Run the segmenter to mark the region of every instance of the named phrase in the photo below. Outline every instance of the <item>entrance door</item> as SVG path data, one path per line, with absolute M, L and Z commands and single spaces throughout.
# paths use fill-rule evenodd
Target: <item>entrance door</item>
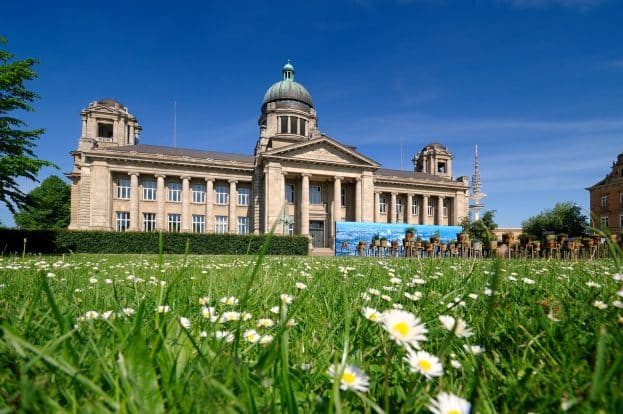
M 313 247 L 316 247 L 320 248 L 324 247 L 324 221 L 309 221 L 309 231 L 312 238 L 312 243 Z

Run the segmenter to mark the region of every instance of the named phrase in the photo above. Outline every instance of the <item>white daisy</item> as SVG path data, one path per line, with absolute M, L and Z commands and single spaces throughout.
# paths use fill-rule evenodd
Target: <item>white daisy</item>
M 236 297 L 232 296 L 228 296 L 230 297 L 222 297 L 220 300 L 221 303 L 228 305 L 236 305 L 240 302 L 239 301 Z
M 399 344 L 404 346 L 419 349 L 419 342 L 427 340 L 426 336 L 427 330 L 424 324 L 416 316 L 409 312 L 402 310 L 393 309 L 383 312 L 382 322 L 384 327 L 389 334 L 391 338 Z
M 180 323 L 184 329 L 188 330 L 189 329 L 190 329 L 191 324 L 189 319 L 185 317 L 180 317 Z
M 473 355 L 477 355 L 482 354 L 485 350 L 485 349 L 478 345 L 470 345 L 464 344 L 463 347 L 465 350 L 473 354 Z
M 264 335 L 259 339 L 260 344 L 265 345 L 271 343 L 273 340 L 273 336 L 271 335 Z
M 240 313 L 235 311 L 226 311 L 228 312 L 223 312 L 221 316 L 219 322 L 223 323 L 231 321 L 236 321 L 240 319 Z
M 283 303 L 287 304 L 291 304 L 293 300 L 293 298 L 291 295 L 287 294 L 280 294 L 280 299 Z
M 260 320 L 259 318 L 256 324 L 257 327 L 262 327 L 266 328 L 273 327 L 275 323 L 274 322 L 273 320 L 266 318 L 261 318 Z
M 439 319 L 447 330 L 454 332 L 457 337 L 469 337 L 473 335 L 473 331 L 467 327 L 466 322 L 460 318 L 457 320 L 451 316 L 447 315 L 440 315 Z
M 300 290 L 302 290 L 307 289 L 307 285 L 301 282 L 296 282 L 295 285 L 296 288 Z
M 348 365 L 341 369 L 342 367 L 334 363 L 327 371 L 327 375 L 331 376 L 332 382 L 335 381 L 337 375 L 342 371 L 340 379 L 340 389 L 345 390 L 350 390 L 362 392 L 368 392 L 369 382 L 369 378 L 364 371 L 353 365 Z
M 601 310 L 605 309 L 609 306 L 607 304 L 600 300 L 596 300 L 593 304 L 593 306 Z
M 91 310 L 86 312 L 84 318 L 87 320 L 94 320 L 99 318 L 99 313 L 96 311 Z
M 128 317 L 132 316 L 135 312 L 136 311 L 132 308 L 126 307 L 127 308 L 123 308 L 122 311 L 123 314 Z
M 468 401 L 450 393 L 440 392 L 435 399 L 431 400 L 430 404 L 428 407 L 433 414 L 468 414 L 470 411 L 471 405 Z
M 225 331 L 219 330 L 215 332 L 215 336 L 217 340 L 223 340 L 226 342 L 233 342 L 234 338 L 233 334 L 227 331 Z
M 405 360 L 409 363 L 411 372 L 416 373 L 420 373 L 430 380 L 434 377 L 438 377 L 443 375 L 443 367 L 439 359 L 435 356 L 423 351 L 419 351 L 415 352 L 409 349 L 405 358 Z
M 170 307 L 167 305 L 159 305 L 156 309 L 157 312 L 160 313 L 168 313 L 170 311 Z
M 258 334 L 256 330 L 252 329 L 244 332 L 243 336 L 248 342 L 252 343 L 256 343 L 261 340 L 259 339 L 262 337 Z

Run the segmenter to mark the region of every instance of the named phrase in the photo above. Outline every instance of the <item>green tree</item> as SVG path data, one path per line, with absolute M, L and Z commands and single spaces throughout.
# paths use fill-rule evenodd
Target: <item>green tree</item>
M 9 115 L 12 111 L 34 111 L 29 104 L 39 97 L 36 93 L 30 91 L 24 86 L 24 82 L 38 77 L 32 66 L 39 62 L 33 59 L 15 60 L 15 55 L 5 50 L 0 49 L 0 200 L 14 213 L 26 203 L 26 195 L 20 190 L 17 180 L 21 176 L 37 182 L 37 175 L 43 166 L 55 166 L 50 162 L 37 159 L 33 151 L 36 139 L 43 134 L 44 129 L 27 130 L 27 124 L 19 119 Z M 0 48 L 8 42 L 5 38 L 0 36 Z
M 587 217 L 583 215 L 580 207 L 576 204 L 572 202 L 556 203 L 553 209 L 543 211 L 539 214 L 531 217 L 522 222 L 522 228 L 523 232 L 544 242 L 546 232 L 552 232 L 556 234 L 564 233 L 572 237 L 576 237 L 584 235 L 586 231 L 587 221 Z
M 21 228 L 26 229 L 56 229 L 65 228 L 69 225 L 70 215 L 70 199 L 71 189 L 69 185 L 57 176 L 54 175 L 47 178 L 27 195 L 26 205 L 20 209 L 18 213 L 14 214 L 15 223 Z
M 492 231 L 498 227 L 494 220 L 495 210 L 486 211 L 479 220 L 471 221 L 469 217 L 464 217 L 460 224 L 463 228 L 463 231 L 469 234 L 470 238 L 474 240 L 480 240 L 485 246 L 489 246 L 490 242 L 495 239 L 494 235 Z

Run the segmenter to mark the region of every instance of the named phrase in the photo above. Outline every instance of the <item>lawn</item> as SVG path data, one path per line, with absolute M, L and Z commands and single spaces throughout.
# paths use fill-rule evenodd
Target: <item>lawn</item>
M 218 256 L 65 255 L 67 256 L 0 257 L 0 412 L 283 412 L 449 412 L 463 413 L 471 402 L 473 412 L 623 412 L 623 275 L 616 260 L 574 261 L 461 259 L 345 258 Z

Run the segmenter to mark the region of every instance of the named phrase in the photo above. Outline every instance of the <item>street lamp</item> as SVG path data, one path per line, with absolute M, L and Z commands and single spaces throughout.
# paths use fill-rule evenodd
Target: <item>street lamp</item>
M 288 230 L 293 223 L 294 225 L 294 221 L 293 218 L 289 216 L 285 211 L 281 216 L 279 220 L 279 221 L 282 225 L 282 234 L 286 234 L 285 229 L 287 225 Z

